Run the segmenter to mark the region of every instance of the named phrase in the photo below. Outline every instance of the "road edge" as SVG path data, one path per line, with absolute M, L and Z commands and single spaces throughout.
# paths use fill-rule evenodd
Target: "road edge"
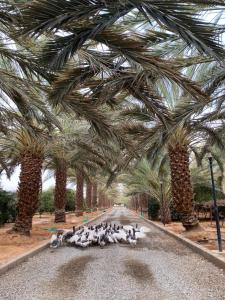
M 0 267 L 0 276 L 8 271 L 13 268 L 17 266 L 23 262 L 25 262 L 25 261 L 39 253 L 49 247 L 49 241 L 46 242 L 21 255 L 15 258 L 4 264 Z M 109 209 L 99 215 L 91 219 L 84 224 L 87 224 L 96 220 L 101 217 L 105 214 L 111 210 L 112 209 Z M 81 223 L 75 226 L 80 226 L 85 225 L 82 223 Z
M 183 244 L 188 247 L 194 252 L 200 255 L 218 267 L 225 270 L 225 261 L 218 255 L 220 254 L 214 254 L 212 253 L 208 250 L 200 245 L 197 244 L 188 239 L 177 234 L 159 225 L 154 222 L 143 217 L 141 218 L 158 229 L 170 236 L 179 241 Z

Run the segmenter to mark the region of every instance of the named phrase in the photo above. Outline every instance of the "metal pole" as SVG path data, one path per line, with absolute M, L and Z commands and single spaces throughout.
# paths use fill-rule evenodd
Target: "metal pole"
M 164 202 L 163 195 L 163 185 L 162 181 L 160 181 L 160 185 L 161 197 L 161 219 L 164 226 L 165 226 L 164 211 L 164 205 L 163 200 Z
M 216 222 L 217 233 L 218 245 L 219 251 L 222 252 L 222 243 L 221 232 L 220 228 L 219 215 L 217 203 L 216 196 L 215 186 L 214 179 L 213 169 L 212 162 L 212 157 L 208 157 L 209 161 L 211 175 L 212 189 L 212 193 L 214 205 L 214 209 Z

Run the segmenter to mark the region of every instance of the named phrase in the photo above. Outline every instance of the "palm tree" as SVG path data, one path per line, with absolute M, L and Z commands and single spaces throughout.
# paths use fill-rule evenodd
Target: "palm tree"
M 84 180 L 84 176 L 82 168 L 81 170 L 76 170 L 76 216 L 81 216 L 83 215 L 84 205 L 83 203 L 84 199 L 83 194 Z
M 186 118 L 180 122 L 172 115 L 173 111 L 171 111 L 171 120 L 165 124 L 160 121 L 157 117 L 153 118 L 147 108 L 142 107 L 137 104 L 132 108 L 129 109 L 124 113 L 143 122 L 142 124 L 137 123 L 127 127 L 127 131 L 134 134 L 139 137 L 138 144 L 139 151 L 147 153 L 149 159 L 153 159 L 159 155 L 161 150 L 167 153 L 170 165 L 171 175 L 171 186 L 174 203 L 177 211 L 180 213 L 183 225 L 187 229 L 191 228 L 199 223 L 193 211 L 193 193 L 189 165 L 189 161 L 190 151 L 194 149 L 196 146 L 206 142 L 212 144 L 217 144 L 221 149 L 225 149 L 221 139 L 221 133 L 223 129 L 219 127 L 213 130 L 210 119 L 196 117 Z M 214 115 L 213 122 L 217 119 Z
M 93 200 L 93 185 L 91 180 L 87 180 L 86 183 L 86 202 L 88 210 L 90 211 L 92 210 Z
M 22 234 L 29 235 L 32 228 L 32 218 L 37 209 L 39 197 L 38 197 L 41 186 L 41 173 L 48 136 L 47 131 L 46 133 L 41 129 L 33 127 L 33 132 L 28 131 L 24 128 L 18 128 L 6 136 L 2 135 L 1 140 L 1 149 L 10 164 L 10 160 L 15 165 L 20 164 L 21 169 L 20 173 L 18 191 L 18 211 L 15 224 L 12 230 Z
M 145 158 L 130 167 L 128 172 L 123 176 L 123 180 L 126 185 L 127 189 L 127 195 L 138 196 L 139 204 L 142 208 L 148 206 L 145 200 L 151 199 L 151 198 L 156 200 L 160 203 L 161 209 L 161 219 L 164 224 L 169 223 L 171 219 L 170 215 L 170 211 L 169 207 L 172 200 L 171 188 L 170 181 L 169 172 L 169 168 L 161 165 L 163 157 L 160 159 L 158 159 L 158 164 L 154 163 L 154 168 L 149 161 Z M 162 187 L 160 183 L 163 179 L 163 183 Z M 135 200 L 132 206 L 135 206 Z
M 45 169 L 49 172 L 48 177 L 44 180 L 48 180 L 54 173 L 55 181 L 54 200 L 55 216 L 55 223 L 62 222 L 66 222 L 65 206 L 66 204 L 66 195 L 67 175 L 67 171 L 69 166 L 70 150 L 66 144 L 66 140 L 63 136 L 64 132 L 55 131 L 52 135 L 51 147 L 46 155 L 46 158 L 44 164 Z
M 136 25 L 141 25 L 142 32 L 155 28 L 157 23 L 160 27 L 165 27 L 168 32 L 172 32 L 174 38 L 182 38 L 188 45 L 192 45 L 200 51 L 203 51 L 211 55 L 219 56 L 224 53 L 215 40 L 215 27 L 199 19 L 198 12 L 206 10 L 212 6 L 221 7 L 225 5 L 221 1 L 216 4 L 214 0 L 202 1 L 181 1 L 177 2 L 170 0 L 166 4 L 159 1 L 153 3 L 150 1 L 135 1 L 123 3 L 120 0 L 99 2 L 85 2 L 75 1 L 71 2 L 59 0 L 55 0 L 50 3 L 46 0 L 39 0 L 24 6 L 21 10 L 22 14 L 23 29 L 24 33 L 37 37 L 45 33 L 56 32 L 54 40 L 49 41 L 48 48 L 52 51 L 47 51 L 45 58 L 49 60 L 51 67 L 61 68 L 74 54 L 78 50 L 91 40 L 100 41 L 107 44 L 109 48 L 113 48 L 119 40 L 115 29 L 113 38 L 107 35 L 112 28 L 122 27 L 125 23 L 130 25 L 125 27 L 133 33 L 141 29 Z M 63 36 L 56 34 L 61 30 L 67 34 Z M 155 42 L 159 38 L 163 38 L 163 34 L 154 37 Z M 149 26 L 145 26 L 146 21 L 150 21 Z
M 6 135 L 5 139 L 2 135 L 3 148 L 8 147 L 12 149 L 9 153 L 5 153 L 6 161 L 2 159 L 1 163 L 6 170 L 17 163 L 21 163 L 21 168 L 20 181 L 18 191 L 18 214 L 14 230 L 20 233 L 29 234 L 32 224 L 32 217 L 35 211 L 38 199 L 38 194 L 41 184 L 41 168 L 44 157 L 45 141 L 37 124 L 46 125 L 50 131 L 55 125 L 59 126 L 57 119 L 53 115 L 44 101 L 46 94 L 45 90 L 41 83 L 40 77 L 47 77 L 47 73 L 39 67 L 35 58 L 36 46 L 27 38 L 25 42 L 13 35 L 15 29 L 18 25 L 14 14 L 16 7 L 7 1 L 1 1 L 0 5 L 1 9 L 0 18 L 0 94 L 1 104 L 0 131 Z M 14 156 L 9 163 L 9 155 Z M 11 148 L 13 143 L 15 148 Z M 27 47 L 28 43 L 31 47 Z
M 35 117 L 41 124 L 48 116 L 49 110 L 43 100 L 46 94 L 43 87 L 40 83 L 40 76 L 47 76 L 43 69 L 39 68 L 35 56 L 35 52 L 37 52 L 37 46 L 28 39 L 22 40 L 17 37 L 13 36 L 15 29 L 18 24 L 15 17 L 14 10 L 16 7 L 12 6 L 12 3 L 3 0 L 0 4 L 1 13 L 0 16 L 0 78 L 1 76 L 0 85 L 0 107 L 1 111 L 0 116 L 0 131 L 6 133 L 11 126 L 18 126 L 29 127 Z M 30 48 L 26 45 L 31 45 Z
M 60 71 L 56 76 L 49 96 L 52 103 L 69 107 L 92 123 L 98 132 L 108 132 L 109 126 L 107 120 L 99 109 L 102 104 L 112 104 L 116 95 L 122 88 L 129 94 L 145 103 L 155 113 L 162 116 L 163 110 L 161 99 L 154 89 L 156 78 L 164 78 L 176 83 L 181 86 L 193 96 L 202 99 L 206 97 L 196 85 L 181 74 L 172 59 L 164 59 L 152 51 L 152 47 L 166 47 L 165 42 L 169 40 L 173 42 L 180 39 L 185 40 L 186 46 L 194 46 L 197 50 L 220 59 L 224 51 L 218 44 L 216 40 L 217 31 L 214 24 L 210 25 L 203 22 L 199 17 L 199 9 L 204 10 L 216 5 L 214 1 L 186 1 L 181 2 L 167 1 L 167 5 L 160 2 L 138 1 L 127 2 L 122 4 L 121 1 L 108 1 L 92 3 L 76 1 L 72 2 L 57 0 L 52 1 L 40 0 L 25 5 L 21 10 L 22 17 L 21 21 L 23 32 L 36 38 L 46 33 L 50 36 L 43 50 L 42 61 L 51 72 Z M 86 87 L 87 94 L 78 91 Z M 103 46 L 107 47 L 107 51 L 101 50 Z M 146 27 L 146 20 L 151 22 Z M 142 80 L 146 83 L 140 86 Z M 163 31 L 162 27 L 168 31 Z
M 67 173 L 67 162 L 63 158 L 58 160 L 56 169 L 55 174 L 55 181 L 56 179 L 55 188 L 54 198 L 55 214 L 55 223 L 62 222 L 66 222 L 65 208 L 66 202 L 66 193 Z
M 81 138 L 84 133 L 85 124 L 74 122 L 73 121 L 73 125 L 77 125 L 75 129 L 71 126 L 71 121 L 67 116 L 63 115 L 60 120 L 62 131 L 56 130 L 52 133 L 52 137 L 51 146 L 48 152 L 47 158 L 45 162 L 45 168 L 49 171 L 54 170 L 55 182 L 54 202 L 55 208 L 55 222 L 66 222 L 65 206 L 66 204 L 66 190 L 68 170 L 70 166 L 70 161 L 77 149 L 76 141 Z M 48 177 L 48 178 L 52 176 L 51 172 Z
M 93 211 L 97 210 L 98 194 L 98 186 L 96 181 L 94 181 L 93 184 L 93 195 L 92 202 L 93 200 L 92 205 L 92 207 Z

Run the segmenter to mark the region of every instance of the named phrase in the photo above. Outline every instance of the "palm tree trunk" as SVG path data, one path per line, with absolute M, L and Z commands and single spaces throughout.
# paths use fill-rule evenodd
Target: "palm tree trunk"
M 130 206 L 131 204 L 131 209 L 135 210 L 136 207 L 135 196 L 131 196 L 131 202 Z
M 183 225 L 187 230 L 192 228 L 198 225 L 198 218 L 194 215 L 193 206 L 193 191 L 191 181 L 189 165 L 189 158 L 188 147 L 185 145 L 175 144 L 177 145 L 170 145 L 168 150 L 169 150 L 170 165 L 171 171 L 171 183 L 173 199 L 176 211 L 180 214 L 181 220 Z
M 93 183 L 93 188 L 92 203 L 92 210 L 95 211 L 97 210 L 97 205 L 98 191 L 98 187 L 96 182 Z
M 99 191 L 98 196 L 98 208 L 101 209 L 102 207 L 102 191 Z
M 55 223 L 64 222 L 66 222 L 65 206 L 66 202 L 66 190 L 67 172 L 67 168 L 65 160 L 61 160 L 58 164 L 56 168 L 55 177 L 56 182 L 55 185 L 55 193 L 54 197 L 55 211 Z
M 83 193 L 84 179 L 83 172 L 79 170 L 77 172 L 76 180 L 77 178 L 76 187 L 76 216 L 82 216 L 83 214 Z
M 89 180 L 89 182 L 87 182 L 86 191 L 87 206 L 90 211 L 92 208 L 92 184 Z
M 166 199 L 165 198 L 161 204 L 160 209 L 161 222 L 165 225 L 165 224 L 169 224 L 171 221 L 171 213 L 169 205 L 169 201 Z
M 21 160 L 21 170 L 20 174 L 18 192 L 17 191 L 18 197 L 18 203 L 17 208 L 18 212 L 13 230 L 21 234 L 30 235 L 30 231 L 32 228 L 32 219 L 35 212 L 37 208 L 39 198 L 38 198 L 41 185 L 41 173 L 43 160 L 43 156 L 40 154 L 36 155 L 28 151 L 22 155 Z
M 104 210 L 106 202 L 106 198 L 104 193 L 102 193 L 102 207 Z

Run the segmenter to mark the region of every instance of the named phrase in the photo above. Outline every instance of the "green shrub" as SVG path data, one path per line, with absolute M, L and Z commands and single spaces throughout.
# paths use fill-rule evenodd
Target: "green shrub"
M 15 194 L 4 191 L 0 189 L 0 225 L 2 225 L 8 222 L 14 222 L 16 217 L 16 198 Z
M 52 213 L 53 213 L 55 209 L 54 206 L 54 189 L 49 189 L 49 190 L 42 192 L 41 197 L 40 195 L 39 206 L 38 211 L 40 215 L 45 212 Z M 67 189 L 66 194 L 66 203 L 65 210 L 68 211 L 74 211 L 75 209 L 75 192 L 71 189 Z
M 44 191 L 42 192 L 40 196 L 38 211 L 40 215 L 45 212 L 53 213 L 54 211 L 54 194 L 52 189 L 48 189 L 50 190 Z
M 170 208 L 171 216 L 171 220 L 174 221 L 181 221 L 181 218 L 179 213 L 178 213 L 173 205 L 172 204 Z
M 66 208 L 65 206 L 66 211 L 74 211 L 75 209 L 75 194 L 74 190 L 70 189 L 67 189 L 66 194 Z
M 194 188 L 194 201 L 198 203 L 204 202 L 212 200 L 212 188 L 210 186 L 200 185 L 195 185 Z M 222 191 L 218 190 L 216 191 L 217 199 L 225 199 L 225 196 Z
M 157 220 L 159 216 L 160 205 L 158 201 L 156 199 L 152 198 L 151 198 L 148 203 L 148 214 L 149 218 L 153 220 Z

